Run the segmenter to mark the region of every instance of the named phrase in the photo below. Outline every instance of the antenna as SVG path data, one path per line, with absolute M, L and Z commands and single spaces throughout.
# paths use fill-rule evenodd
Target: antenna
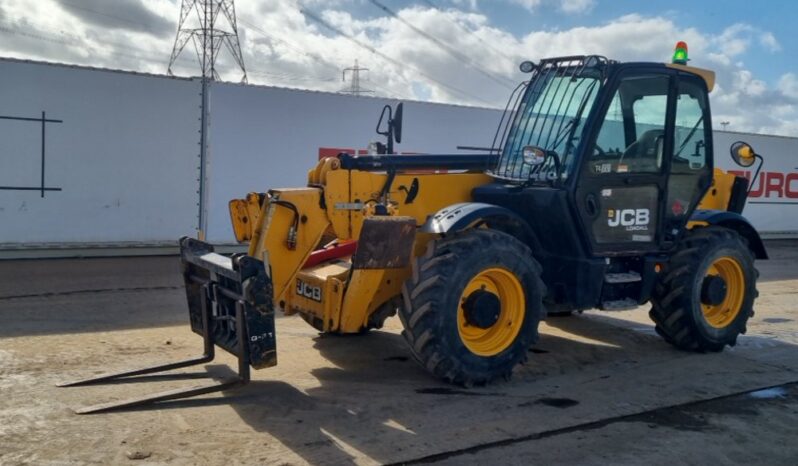
M 356 58 L 354 67 L 344 69 L 342 75 L 342 81 L 346 82 L 347 71 L 351 73 L 351 77 L 350 86 L 344 88 L 339 92 L 358 96 L 362 94 L 373 93 L 373 90 L 363 89 L 360 84 L 360 71 L 369 71 L 369 69 L 359 67 L 357 59 Z
M 218 55 L 223 44 L 230 53 L 243 74 L 241 82 L 247 83 L 247 77 L 240 45 L 236 20 L 234 0 L 182 0 L 177 32 L 168 67 L 168 74 L 173 75 L 172 68 L 178 57 L 188 43 L 193 43 L 202 72 L 202 77 L 214 80 L 219 80 L 219 76 L 215 66 Z M 219 28 L 221 22 L 220 18 L 225 18 L 230 31 Z M 191 20 L 192 15 L 196 21 Z

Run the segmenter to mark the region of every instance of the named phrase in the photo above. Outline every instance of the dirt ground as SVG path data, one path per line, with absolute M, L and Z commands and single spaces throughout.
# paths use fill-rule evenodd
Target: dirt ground
M 384 464 L 388 463 L 505 464 L 798 464 L 798 242 L 768 242 L 772 260 L 757 263 L 761 271 L 756 313 L 736 347 L 719 354 L 691 354 L 672 349 L 655 334 L 645 306 L 632 311 L 605 313 L 590 311 L 578 316 L 550 319 L 541 327 L 542 339 L 531 351 L 529 363 L 516 369 L 512 381 L 466 390 L 437 382 L 413 362 L 401 338 L 398 319 L 389 320 L 384 330 L 351 337 L 321 337 L 298 317 L 278 317 L 278 367 L 253 372 L 253 382 L 243 388 L 123 412 L 79 416 L 72 408 L 196 384 L 208 375 L 219 379 L 233 374 L 235 359 L 223 352 L 211 364 L 112 384 L 56 389 L 56 382 L 200 354 L 202 341 L 188 329 L 184 295 L 176 257 L 166 257 L 0 262 L 0 464 Z

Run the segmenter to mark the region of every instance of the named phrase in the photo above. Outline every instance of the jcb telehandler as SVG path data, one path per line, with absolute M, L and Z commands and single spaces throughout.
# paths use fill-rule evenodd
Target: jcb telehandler
M 88 408 L 79 412 L 93 412 L 220 390 L 249 380 L 249 366 L 262 369 L 276 364 L 275 311 L 298 315 L 322 333 L 357 333 L 380 327 L 386 318 L 398 313 L 410 351 L 424 368 L 445 381 L 468 386 L 508 377 L 538 337 L 538 324 L 548 313 L 565 313 L 592 308 L 607 310 L 629 309 L 650 301 L 657 333 L 679 349 L 702 352 L 722 350 L 744 332 L 757 294 L 755 260 L 768 258 L 759 234 L 741 214 L 747 195 L 747 180 L 714 168 L 712 128 L 708 95 L 714 84 L 714 72 L 688 66 L 678 49 L 676 63 L 621 63 L 597 56 L 572 56 L 522 63 L 521 70 L 531 75 L 512 95 L 487 155 L 393 155 L 393 143 L 401 140 L 401 108 L 385 107 L 387 145 L 378 144 L 378 155 L 325 157 L 308 174 L 307 187 L 271 190 L 229 202 L 235 238 L 250 245 L 247 253 L 227 257 L 213 252 L 212 245 L 186 237 L 180 243 L 191 327 L 205 339 L 205 353 L 201 358 L 75 382 L 81 384 L 181 367 L 211 360 L 215 344 L 239 357 L 240 378 L 233 381 Z M 746 143 L 735 143 L 730 154 L 739 165 L 752 166 L 760 158 Z

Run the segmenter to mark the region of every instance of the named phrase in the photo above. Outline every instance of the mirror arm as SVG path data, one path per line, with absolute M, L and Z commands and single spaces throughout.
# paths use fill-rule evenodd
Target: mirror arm
M 759 164 L 751 179 L 751 181 L 749 184 L 748 189 L 746 193 L 746 198 L 749 193 L 750 193 L 755 182 L 757 178 L 764 163 L 764 159 L 757 153 L 754 153 L 754 157 L 759 160 Z
M 392 119 L 392 108 L 388 105 L 384 105 L 383 109 L 377 124 L 376 129 L 376 133 L 385 136 L 389 135 L 390 127 L 390 123 Z M 380 127 L 385 117 L 386 109 L 388 113 L 388 125 L 389 131 L 380 131 Z
M 562 179 L 561 178 L 562 171 L 561 162 L 559 156 L 557 152 L 553 150 L 548 151 L 548 156 L 553 158 L 555 165 L 555 174 L 556 176 L 554 182 L 554 187 L 556 188 L 560 187 Z

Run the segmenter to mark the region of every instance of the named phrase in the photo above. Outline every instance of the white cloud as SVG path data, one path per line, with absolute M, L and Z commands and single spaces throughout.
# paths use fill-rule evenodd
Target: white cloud
M 543 0 L 511 0 L 512 2 L 517 4 L 531 11 L 534 11 L 542 4 Z
M 771 52 L 777 52 L 781 51 L 781 46 L 773 34 L 769 32 L 761 33 L 759 38 L 760 44 Z
M 793 73 L 787 73 L 781 77 L 778 83 L 778 87 L 780 91 L 784 93 L 785 95 L 798 100 L 798 76 Z
M 752 72 L 748 70 L 739 70 L 734 73 L 733 87 L 738 92 L 757 97 L 763 95 L 767 88 L 763 81 L 755 79 Z
M 560 7 L 563 12 L 570 13 L 585 13 L 593 9 L 596 3 L 595 0 L 561 0 L 561 4 Z
M 472 10 L 477 10 L 478 8 L 478 0 L 452 0 L 452 3 L 458 6 L 463 6 L 467 7 Z
M 756 40 L 767 51 L 773 53 L 777 52 L 781 50 L 781 46 L 775 36 L 770 32 L 764 31 L 749 24 L 741 23 L 737 23 L 728 27 L 718 36 L 714 40 L 720 50 L 727 56 L 732 57 L 745 53 Z
M 565 13 L 571 14 L 584 13 L 588 12 L 595 6 L 596 2 L 595 0 L 509 0 L 512 2 L 525 8 L 531 12 L 535 12 L 544 5 L 550 5 Z
M 750 44 L 750 34 L 754 28 L 746 24 L 737 23 L 727 28 L 716 38 L 720 51 L 726 56 L 733 57 L 743 53 L 747 50 Z

